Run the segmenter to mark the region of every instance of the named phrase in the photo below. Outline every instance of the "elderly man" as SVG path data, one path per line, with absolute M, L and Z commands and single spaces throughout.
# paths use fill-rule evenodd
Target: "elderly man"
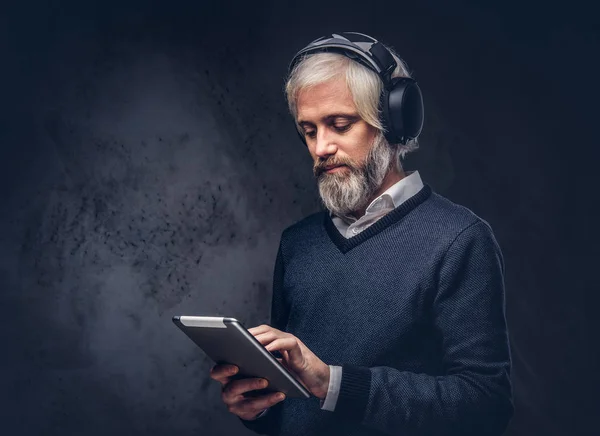
M 373 38 L 357 33 L 340 33 L 318 39 L 299 52 L 292 62 L 286 88 L 289 108 L 313 161 L 320 194 L 326 210 L 307 217 L 283 231 L 275 263 L 271 322 L 249 330 L 270 352 L 281 352 L 281 361 L 313 395 L 311 399 L 281 398 L 278 393 L 255 396 L 245 394 L 265 387 L 268 381 L 253 378 L 235 379 L 236 366 L 216 365 L 210 375 L 223 385 L 222 399 L 247 428 L 264 435 L 501 435 L 513 413 L 510 377 L 510 355 L 504 308 L 503 257 L 489 224 L 474 213 L 432 191 L 417 172 L 404 172 L 400 158 L 417 147 L 416 139 L 422 127 L 422 102 L 420 90 L 400 58 Z

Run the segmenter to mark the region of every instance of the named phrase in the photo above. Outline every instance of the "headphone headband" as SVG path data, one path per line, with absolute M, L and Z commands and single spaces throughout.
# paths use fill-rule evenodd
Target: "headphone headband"
M 307 54 L 319 52 L 337 52 L 346 56 L 364 65 L 378 74 L 386 87 L 390 86 L 391 76 L 397 64 L 390 52 L 379 42 L 370 36 L 355 32 L 344 32 L 339 34 L 333 33 L 330 38 L 326 36 L 316 39 L 296 54 L 289 65 L 288 72 L 291 72 L 296 64 Z

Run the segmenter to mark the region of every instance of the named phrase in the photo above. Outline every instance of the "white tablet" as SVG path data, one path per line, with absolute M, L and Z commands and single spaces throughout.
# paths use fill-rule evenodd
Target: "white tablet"
M 239 367 L 239 371 L 233 378 L 243 378 L 256 377 L 268 379 L 269 384 L 267 388 L 253 391 L 246 394 L 248 397 L 266 394 L 272 392 L 284 392 L 288 398 L 310 398 L 311 394 L 245 327 L 236 318 L 199 316 L 175 316 L 172 321 L 207 354 L 216 363 L 222 363 L 233 364 Z

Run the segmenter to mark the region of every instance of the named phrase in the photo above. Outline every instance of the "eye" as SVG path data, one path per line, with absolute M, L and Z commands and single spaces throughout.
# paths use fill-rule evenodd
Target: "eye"
M 351 126 L 351 124 L 348 124 L 344 125 L 333 125 L 333 126 L 336 131 L 341 133 L 347 131 Z
M 304 133 L 305 137 L 311 138 L 311 139 L 315 137 L 316 135 L 316 131 L 314 130 L 310 131 L 305 131 Z

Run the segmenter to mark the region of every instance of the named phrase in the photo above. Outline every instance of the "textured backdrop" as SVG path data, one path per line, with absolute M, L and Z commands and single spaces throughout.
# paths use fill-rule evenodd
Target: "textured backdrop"
M 355 1 L 342 8 L 305 3 L 285 7 L 278 3 L 124 2 L 33 2 L 10 6 L 2 16 L 4 65 L 0 74 L 3 104 L 0 137 L 0 337 L 3 347 L 0 369 L 0 419 L 8 434 L 85 435 L 125 434 L 240 435 L 249 434 L 220 401 L 220 386 L 207 377 L 211 363 L 170 321 L 174 314 L 232 315 L 251 327 L 269 320 L 272 269 L 281 230 L 320 208 L 308 153 L 297 138 L 283 98 L 283 79 L 289 59 L 305 44 L 327 32 L 353 30 L 368 33 L 393 46 L 405 58 L 424 91 L 427 118 L 419 152 L 406 161 L 407 170 L 417 169 L 434 190 L 471 209 L 492 224 L 506 258 L 507 309 L 513 352 L 516 413 L 507 435 L 598 435 L 594 417 L 600 402 L 594 314 L 598 246 L 593 236 L 598 217 L 594 128 L 597 64 L 598 36 L 586 11 L 511 2 L 495 8 L 430 0 L 419 4 L 392 2 L 371 8 Z

